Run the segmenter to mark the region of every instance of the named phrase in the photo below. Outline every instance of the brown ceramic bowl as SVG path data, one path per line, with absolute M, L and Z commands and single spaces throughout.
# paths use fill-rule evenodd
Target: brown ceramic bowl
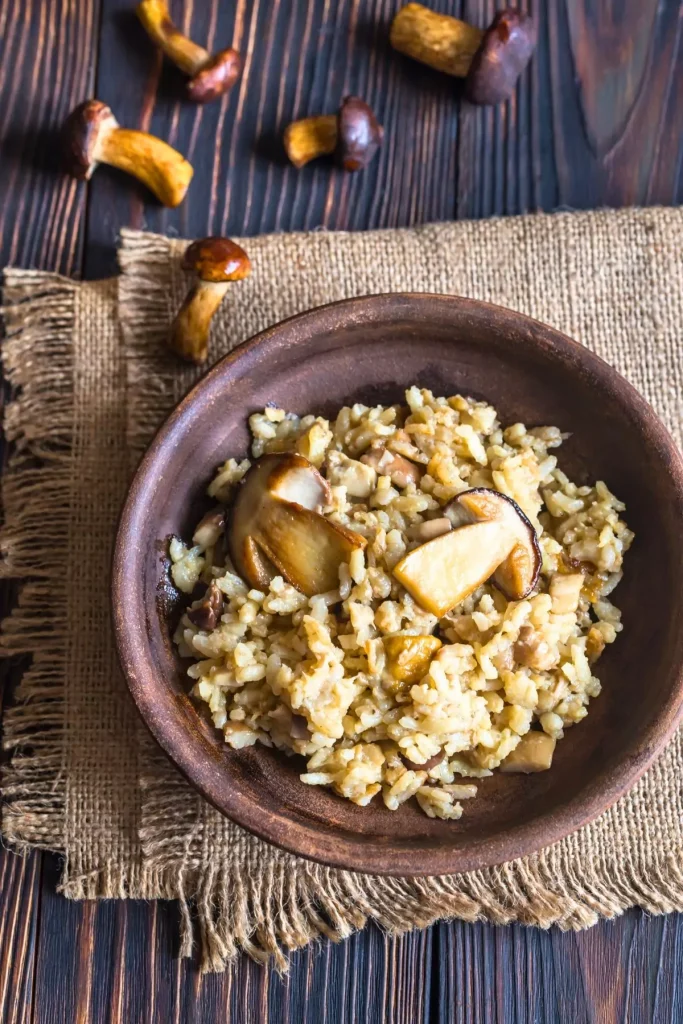
M 215 806 L 250 831 L 289 850 L 329 864 L 369 872 L 402 875 L 438 874 L 480 868 L 536 851 L 596 817 L 637 781 L 673 732 L 682 711 L 683 619 L 683 467 L 672 440 L 645 401 L 607 364 L 554 329 L 506 309 L 456 297 L 396 294 L 348 300 L 304 313 L 267 330 L 221 361 L 182 401 L 156 436 L 136 475 L 122 515 L 114 560 L 113 597 L 118 652 L 133 696 L 154 737 L 185 775 Z M 410 804 L 390 813 L 379 799 L 363 809 L 323 789 L 299 782 L 304 759 L 290 758 L 259 745 L 233 752 L 187 697 L 188 686 L 172 648 L 162 581 L 166 571 L 160 543 L 171 534 L 190 535 L 204 504 L 203 494 L 216 466 L 227 457 L 248 454 L 247 415 L 270 401 L 293 411 L 331 414 L 346 402 L 395 402 L 414 381 L 441 394 L 464 392 L 493 402 L 505 423 L 556 424 L 573 435 L 560 451 L 560 465 L 579 482 L 602 478 L 627 504 L 627 521 L 637 534 L 616 599 L 623 612 L 624 632 L 599 661 L 603 692 L 591 705 L 589 716 L 559 743 L 551 771 L 531 776 L 495 775 L 483 781 L 459 822 L 432 820 Z

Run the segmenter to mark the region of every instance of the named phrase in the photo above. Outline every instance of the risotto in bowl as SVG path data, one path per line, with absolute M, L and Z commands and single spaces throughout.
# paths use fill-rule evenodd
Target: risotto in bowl
M 172 415 L 142 463 L 123 514 L 114 566 L 114 606 L 119 650 L 131 689 L 152 732 L 185 773 L 219 808 L 265 838 L 328 863 L 387 873 L 435 873 L 481 866 L 535 850 L 594 817 L 636 780 L 674 727 L 680 707 L 681 641 L 662 599 L 681 601 L 675 578 L 682 562 L 674 516 L 683 510 L 681 467 L 670 440 L 643 400 L 608 366 L 555 331 L 514 313 L 461 299 L 430 296 L 388 296 L 345 302 L 292 319 L 252 341 L 214 368 Z M 643 588 L 656 583 L 659 600 L 642 601 Z
M 226 459 L 207 488 L 217 505 L 200 520 L 188 545 L 175 536 L 169 543 L 172 582 L 193 600 L 174 633 L 180 656 L 193 659 L 187 671 L 193 696 L 208 705 L 213 723 L 234 750 L 260 742 L 306 759 L 301 782 L 326 786 L 362 807 L 378 796 L 393 811 L 412 797 L 428 817 L 459 819 L 463 801 L 476 796 L 476 781 L 494 771 L 531 773 L 550 769 L 556 742 L 586 715 L 601 686 L 593 665 L 622 629 L 620 610 L 609 600 L 623 573 L 623 558 L 634 537 L 620 516 L 625 508 L 602 481 L 578 487 L 559 467 L 556 453 L 564 438 L 557 426 L 502 425 L 493 406 L 458 395 L 436 398 L 429 389 L 410 386 L 402 402 L 389 406 L 345 405 L 333 419 L 271 407 L 251 416 L 251 459 Z

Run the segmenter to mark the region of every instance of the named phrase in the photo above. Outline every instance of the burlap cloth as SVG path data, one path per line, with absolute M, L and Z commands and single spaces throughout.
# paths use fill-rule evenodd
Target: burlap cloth
M 580 929 L 637 904 L 655 913 L 683 909 L 683 738 L 680 732 L 642 782 L 598 821 L 534 856 L 495 868 L 452 877 L 415 880 L 376 878 L 329 869 L 279 851 L 239 829 L 202 800 L 157 750 L 137 718 L 117 666 L 109 623 L 108 586 L 110 553 L 117 514 L 139 449 L 199 372 L 180 368 L 162 351 L 163 335 L 187 285 L 177 263 L 184 242 L 127 232 L 121 241 L 121 278 L 117 281 L 78 284 L 44 273 L 10 271 L 6 273 L 4 368 L 16 392 L 4 421 L 15 450 L 4 483 L 3 574 L 23 581 L 20 603 L 3 626 L 2 645 L 6 654 L 29 653 L 33 659 L 4 722 L 4 743 L 14 754 L 4 777 L 3 837 L 16 848 L 39 846 L 64 854 L 63 893 L 72 898 L 115 897 L 180 898 L 183 912 L 182 954 L 190 951 L 193 917 L 198 918 L 205 968 L 219 970 L 240 946 L 256 956 L 274 955 L 283 964 L 284 952 L 322 935 L 340 939 L 372 917 L 393 932 L 452 916 Z M 251 279 L 230 290 L 214 333 L 211 354 L 214 360 L 247 337 L 286 316 L 343 297 L 384 291 L 413 290 L 463 294 L 507 305 L 555 325 L 597 351 L 633 382 L 681 442 L 683 361 L 679 336 L 683 318 L 683 210 L 662 209 L 528 217 L 359 234 L 316 233 L 260 237 L 246 242 L 255 267 Z

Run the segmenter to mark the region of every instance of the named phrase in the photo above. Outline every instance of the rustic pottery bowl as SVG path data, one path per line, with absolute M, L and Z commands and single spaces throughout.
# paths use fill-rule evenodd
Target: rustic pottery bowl
M 395 294 L 344 301 L 299 315 L 260 334 L 216 365 L 177 407 L 154 440 L 135 477 L 120 522 L 113 571 L 114 620 L 120 659 L 139 711 L 160 745 L 198 790 L 229 817 L 259 836 L 306 857 L 354 870 L 401 875 L 441 874 L 483 867 L 536 851 L 596 817 L 633 785 L 663 747 L 681 717 L 683 648 L 683 465 L 669 435 L 643 399 L 609 365 L 552 328 L 511 311 L 467 299 L 435 295 Z M 637 534 L 618 593 L 625 631 L 598 662 L 603 689 L 586 720 L 566 733 L 548 772 L 530 776 L 494 776 L 484 780 L 458 823 L 430 819 L 412 805 L 390 813 L 378 798 L 366 809 L 298 780 L 304 762 L 260 746 L 233 752 L 188 698 L 188 685 L 169 638 L 175 612 L 167 599 L 164 541 L 173 533 L 188 537 L 205 505 L 204 490 L 216 466 L 228 457 L 248 454 L 247 415 L 271 402 L 297 412 L 331 413 L 348 402 L 394 402 L 413 381 L 443 395 L 464 392 L 495 404 L 504 423 L 555 424 L 573 436 L 560 450 L 560 465 L 578 482 L 602 478 L 627 505 L 627 521 Z

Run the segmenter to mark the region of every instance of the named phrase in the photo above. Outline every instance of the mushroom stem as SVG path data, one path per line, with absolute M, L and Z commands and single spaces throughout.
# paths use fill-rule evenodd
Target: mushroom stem
M 135 176 L 147 186 L 166 207 L 177 207 L 184 198 L 193 175 L 193 168 L 183 156 L 169 145 L 156 137 L 142 131 L 123 129 L 117 126 L 101 133 L 91 153 L 94 161 L 108 164 Z
M 142 0 L 137 7 L 138 17 L 153 42 L 159 46 L 168 58 L 190 77 L 187 89 L 189 98 L 196 102 L 203 103 L 216 99 L 232 87 L 237 79 L 241 70 L 241 57 L 234 48 L 225 49 L 213 55 L 184 35 L 175 25 L 170 17 L 166 0 Z
M 171 20 L 166 0 L 143 0 L 138 4 L 137 11 L 138 17 L 153 42 L 160 47 L 166 56 L 188 75 L 194 75 L 204 67 L 210 59 L 210 54 L 205 48 L 195 43 L 181 32 Z
M 459 19 L 435 12 L 418 3 L 408 3 L 396 15 L 390 28 L 390 43 L 396 50 L 435 69 L 456 77 L 465 78 L 469 72 L 472 61 L 484 38 L 484 32 Z
M 199 365 L 207 359 L 210 328 L 212 319 L 223 299 L 228 288 L 228 282 L 223 281 L 217 282 L 203 281 L 199 280 L 190 290 L 174 321 L 170 337 L 170 347 L 181 357 Z
M 338 133 L 337 126 L 338 120 L 336 115 L 321 115 L 309 117 L 292 123 L 286 128 L 284 135 L 284 145 L 289 159 L 297 168 L 301 168 L 310 161 L 324 155 L 331 155 L 336 150 Z

